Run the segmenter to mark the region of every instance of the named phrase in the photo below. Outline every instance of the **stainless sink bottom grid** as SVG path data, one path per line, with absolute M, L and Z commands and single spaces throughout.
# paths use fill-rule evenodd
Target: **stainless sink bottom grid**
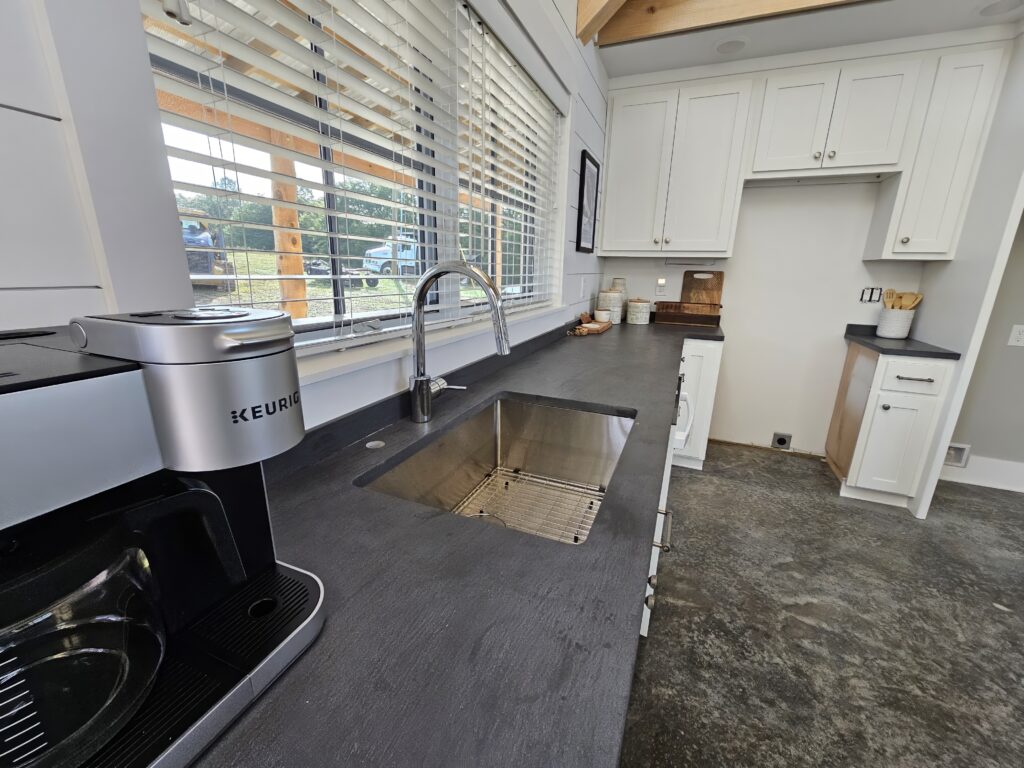
M 464 499 L 453 510 L 456 514 L 476 518 L 564 543 L 579 544 L 585 542 L 605 494 L 602 487 L 555 479 L 498 466 Z
M 584 544 L 597 515 L 636 416 L 636 410 L 505 392 L 483 403 L 445 427 L 433 432 L 355 480 L 356 485 L 462 516 L 571 545 Z

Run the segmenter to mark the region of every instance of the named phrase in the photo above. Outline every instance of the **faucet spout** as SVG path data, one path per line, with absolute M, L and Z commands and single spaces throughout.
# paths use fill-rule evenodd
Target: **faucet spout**
M 413 303 L 413 343 L 414 373 L 411 381 L 412 409 L 412 420 L 421 423 L 429 421 L 432 414 L 432 399 L 447 386 L 443 379 L 431 379 L 426 373 L 425 347 L 426 327 L 426 300 L 429 292 L 439 278 L 447 274 L 458 274 L 473 280 L 482 288 L 489 304 L 497 351 L 498 355 L 507 355 L 511 351 L 506 320 L 501 295 L 491 278 L 482 271 L 463 262 L 452 261 L 440 263 L 426 270 L 420 278 L 414 290 Z

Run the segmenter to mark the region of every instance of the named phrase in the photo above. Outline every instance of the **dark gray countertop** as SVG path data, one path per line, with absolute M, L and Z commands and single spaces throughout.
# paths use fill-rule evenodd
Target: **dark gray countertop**
M 667 327 L 675 328 L 685 338 L 689 338 L 714 341 L 725 341 L 725 336 L 724 332 L 720 326 L 687 325 L 663 324 Z
M 0 394 L 4 394 L 139 369 L 138 363 L 80 353 L 70 339 L 67 326 L 33 329 L 0 333 Z
M 909 338 L 905 339 L 888 339 L 875 336 L 876 326 L 867 325 L 849 324 L 846 329 L 845 339 L 863 346 L 884 355 L 892 355 L 957 360 L 961 357 L 960 353 Z
M 371 452 L 359 441 L 270 484 L 269 493 L 279 559 L 317 573 L 325 584 L 327 621 L 319 640 L 197 764 L 205 766 L 611 766 L 617 764 L 629 696 L 682 343 L 687 329 L 668 325 L 619 326 L 599 336 L 565 338 L 474 384 L 468 392 L 448 392 L 436 401 L 434 420 L 425 426 L 402 421 L 373 434 L 387 446 Z M 636 409 L 638 414 L 588 540 L 577 547 L 491 526 L 354 486 L 353 479 L 500 391 L 521 392 Z

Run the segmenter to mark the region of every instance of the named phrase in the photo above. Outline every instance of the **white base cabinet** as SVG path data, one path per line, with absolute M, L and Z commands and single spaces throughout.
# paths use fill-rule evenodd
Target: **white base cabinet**
M 723 342 L 697 339 L 685 339 L 680 365 L 680 394 L 676 425 L 673 440 L 673 465 L 701 469 L 705 458 L 722 354 Z
M 826 444 L 826 458 L 831 468 L 843 483 L 842 495 L 903 507 L 916 495 L 955 364 L 953 360 L 883 355 L 851 342 Z
M 643 638 L 647 636 L 652 612 L 655 602 L 655 589 L 657 585 L 657 572 L 660 554 L 664 551 L 669 551 L 671 544 L 671 513 L 667 505 L 667 499 L 671 473 L 675 424 L 670 432 L 667 452 L 663 472 L 663 477 L 650 560 L 641 621 L 640 634 Z

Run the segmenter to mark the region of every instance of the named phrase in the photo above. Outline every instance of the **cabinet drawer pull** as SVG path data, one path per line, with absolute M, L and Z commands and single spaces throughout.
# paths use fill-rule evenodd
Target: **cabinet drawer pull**
M 906 236 L 905 236 L 901 238 L 900 242 L 905 245 L 909 243 L 910 241 L 910 237 Z
M 657 574 L 653 574 L 648 577 L 647 583 L 654 589 L 657 585 Z
M 654 541 L 653 546 L 658 547 L 661 551 L 666 553 L 671 551 L 671 527 L 672 515 L 671 511 L 664 512 L 664 519 L 660 541 Z
M 930 377 L 925 378 L 919 377 L 913 377 L 900 375 L 896 375 L 896 379 L 900 381 L 908 381 L 928 383 L 935 383 L 935 379 Z
M 649 609 L 653 609 L 655 604 L 655 594 L 650 594 L 645 597 L 644 601 L 644 605 Z
M 883 411 L 887 411 L 891 409 L 891 406 L 888 404 L 883 404 L 881 407 Z

